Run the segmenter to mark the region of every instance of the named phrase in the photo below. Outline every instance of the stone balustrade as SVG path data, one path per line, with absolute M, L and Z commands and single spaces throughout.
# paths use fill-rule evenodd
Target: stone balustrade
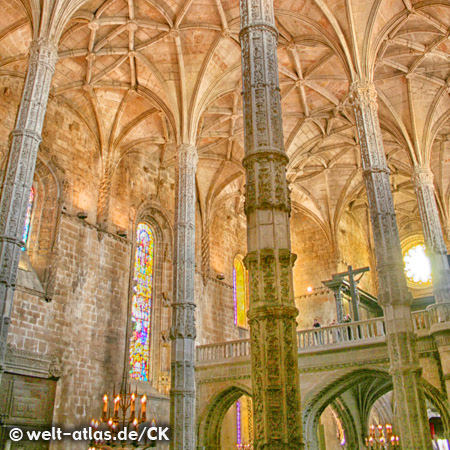
M 383 342 L 386 334 L 385 330 L 384 317 L 361 321 L 337 324 L 337 325 L 301 330 L 297 331 L 298 345 L 298 349 L 299 353 L 311 351 L 311 349 L 319 350 L 321 348 L 362 345 L 370 343 Z M 196 352 L 196 359 L 197 363 L 217 362 L 217 361 L 241 358 L 248 358 L 250 355 L 250 339 L 238 340 L 197 346 Z M 415 333 L 421 336 L 428 334 L 432 324 L 432 318 L 429 311 L 420 311 L 412 313 Z
M 224 359 L 244 357 L 250 356 L 250 339 L 245 339 L 243 340 L 229 341 L 216 344 L 212 344 L 197 346 L 196 362 L 200 362 L 215 361 Z
M 428 313 L 431 326 L 439 325 L 445 323 L 450 322 L 450 303 L 436 303 L 428 307 L 426 312 Z
M 428 333 L 431 327 L 432 321 L 431 322 L 431 317 L 429 311 L 419 311 L 412 313 L 413 320 L 414 330 L 416 334 L 421 335 L 424 333 Z
M 385 333 L 384 318 L 377 318 L 356 322 L 342 323 L 336 325 L 297 331 L 299 351 L 313 347 L 321 347 L 349 342 L 361 341 L 373 341 L 377 338 L 384 337 Z

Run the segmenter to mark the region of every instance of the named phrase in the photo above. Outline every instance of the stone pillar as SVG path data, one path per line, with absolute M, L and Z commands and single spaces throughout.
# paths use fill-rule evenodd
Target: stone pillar
M 12 134 L 12 141 L 4 177 L 0 199 L 0 310 L 1 314 L 0 327 L 0 381 L 4 361 L 9 324 L 11 315 L 19 261 L 23 244 L 22 240 L 23 230 L 30 191 L 33 179 L 37 154 L 41 139 L 41 135 L 48 99 L 51 82 L 57 59 L 57 47 L 51 41 L 39 39 L 32 42 L 30 50 L 28 70 L 24 85 L 15 128 Z
M 439 352 L 442 370 L 448 398 L 450 399 L 450 271 L 447 256 L 447 249 L 445 244 L 435 197 L 432 171 L 427 167 L 416 167 L 413 178 L 425 240 L 427 251 L 431 265 L 433 281 L 433 290 L 435 298 L 435 303 L 427 308 L 430 314 L 431 330 Z
M 110 204 L 112 181 L 112 179 L 114 172 L 112 160 L 112 156 L 108 155 L 104 164 L 105 165 L 100 183 L 99 190 L 98 202 L 97 207 L 97 224 L 104 228 L 105 228 L 109 217 Z M 108 150 L 103 149 L 101 154 L 105 154 Z
M 428 167 L 416 167 L 413 179 L 417 198 L 427 251 L 431 264 L 433 280 L 433 289 L 436 303 L 450 303 L 450 271 L 447 256 L 447 249 L 445 243 L 436 202 L 433 181 L 433 175 L 431 171 Z
M 245 212 L 247 217 L 248 253 L 245 260 L 249 275 L 250 308 L 248 314 L 250 327 L 255 450 L 303 449 L 296 330 L 296 317 L 298 313 L 294 302 L 292 272 L 295 256 L 291 253 L 290 238 L 290 194 L 286 179 L 286 166 L 288 162 L 284 149 L 278 74 L 277 51 L 278 34 L 275 26 L 272 0 L 241 0 L 241 27 L 240 36 L 242 51 L 244 128 L 245 134 L 245 157 L 243 162 L 246 172 L 246 195 Z
M 196 166 L 198 158 L 196 148 L 190 145 L 181 145 L 178 150 L 178 165 L 175 237 L 174 277 L 174 296 L 172 318 L 172 326 L 170 336 L 172 341 L 171 352 L 171 388 L 170 395 L 171 403 L 170 407 L 172 434 L 170 446 L 171 450 L 195 450 L 195 345 L 196 331 L 194 314 L 195 310 L 194 291 L 195 263 L 195 180 Z
M 410 306 L 411 296 L 408 290 L 404 273 L 401 248 L 389 178 L 389 172 L 384 151 L 377 110 L 377 96 L 375 88 L 371 82 L 356 82 L 351 87 L 351 98 L 354 108 L 361 149 L 362 165 L 370 212 L 379 279 L 379 301 L 384 310 L 390 365 L 390 373 L 393 379 L 394 393 L 399 414 L 396 418 L 403 448 L 410 450 L 431 450 L 431 441 L 421 380 L 421 370 L 419 364 Z

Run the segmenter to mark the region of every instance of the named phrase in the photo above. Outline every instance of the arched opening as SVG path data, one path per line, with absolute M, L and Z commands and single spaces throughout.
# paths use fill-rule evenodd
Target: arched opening
M 252 433 L 252 428 L 248 429 L 248 414 L 248 404 L 251 398 L 250 392 L 244 386 L 232 386 L 214 395 L 199 422 L 198 433 L 199 447 L 208 450 L 236 449 L 238 435 L 237 430 L 238 426 L 237 421 L 237 410 L 240 409 L 240 424 L 243 425 L 243 414 L 247 422 L 240 431 L 241 442 L 248 439 Z M 246 413 L 243 412 L 244 401 L 245 400 Z M 226 431 L 231 435 L 225 436 Z M 236 406 L 239 400 L 240 405 Z
M 442 399 L 440 393 L 431 386 L 425 388 L 427 414 L 430 427 L 430 436 L 432 437 L 434 450 L 449 450 L 449 432 L 448 411 L 442 403 Z M 379 425 L 392 424 L 394 437 L 399 433 L 396 421 L 396 406 L 392 390 L 385 394 L 376 400 L 371 409 L 368 423 L 370 427 L 374 427 L 374 433 L 378 438 L 381 434 L 377 429 Z M 382 428 L 383 438 L 386 434 Z
M 364 442 L 371 424 L 393 424 L 395 430 L 395 419 L 394 408 L 392 404 L 392 379 L 386 370 L 365 369 L 349 373 L 338 379 L 330 382 L 310 399 L 306 399 L 303 410 L 304 433 L 307 450 L 338 450 L 341 446 L 341 440 L 345 442 L 345 449 L 355 449 L 364 448 Z M 442 394 L 426 381 L 422 379 L 425 394 L 429 411 L 429 419 L 433 417 L 431 412 L 435 410 L 435 416 L 439 416 L 439 425 L 443 430 L 438 436 L 448 436 L 450 428 L 449 414 Z
M 236 402 L 231 405 L 225 415 L 222 423 L 220 439 L 220 446 L 221 450 L 225 450 L 248 449 L 253 442 L 253 422 L 252 399 L 247 395 L 242 395 Z

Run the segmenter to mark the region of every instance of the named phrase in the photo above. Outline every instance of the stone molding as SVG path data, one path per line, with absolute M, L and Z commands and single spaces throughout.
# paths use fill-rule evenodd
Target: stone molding
M 8 344 L 5 356 L 4 372 L 6 372 L 28 376 L 43 378 L 59 378 L 62 372 L 61 361 L 58 357 L 40 354 L 35 352 L 18 349 Z

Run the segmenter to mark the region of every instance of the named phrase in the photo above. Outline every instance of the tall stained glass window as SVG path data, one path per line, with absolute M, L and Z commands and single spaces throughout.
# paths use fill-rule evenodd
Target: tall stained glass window
M 135 289 L 132 301 L 132 330 L 130 346 L 130 374 L 131 378 L 143 381 L 148 381 L 149 369 L 150 333 L 153 286 L 154 254 L 154 239 L 152 231 L 148 225 L 144 223 L 140 223 L 137 228 L 137 235 L 134 272 Z
M 237 447 L 239 447 L 242 443 L 242 438 L 241 419 L 241 402 L 239 399 L 236 403 L 236 431 L 237 437 L 236 441 L 237 443 Z
M 234 321 L 236 325 L 243 328 L 247 327 L 247 319 L 246 314 L 248 306 L 248 281 L 247 272 L 241 259 L 237 257 L 234 260 L 233 276 L 234 296 Z
M 22 236 L 22 243 L 23 241 L 24 245 L 21 250 L 25 250 L 26 248 L 29 235 L 30 228 L 33 208 L 35 196 L 35 190 L 33 186 L 30 191 L 27 208 L 24 227 L 23 229 Z

